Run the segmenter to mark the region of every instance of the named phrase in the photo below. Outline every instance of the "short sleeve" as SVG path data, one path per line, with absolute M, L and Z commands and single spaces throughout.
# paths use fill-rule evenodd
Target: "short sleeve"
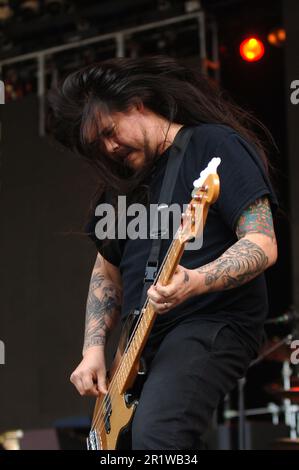
M 109 262 L 118 268 L 121 260 L 121 248 L 119 243 L 117 239 L 99 239 L 96 235 L 96 226 L 102 217 L 95 215 L 95 211 L 96 207 L 100 204 L 107 203 L 109 200 L 109 196 L 105 192 L 98 201 L 94 209 L 94 213 L 91 218 L 86 225 L 85 231 L 93 242 L 94 242 L 99 253 Z
M 220 157 L 221 162 L 218 168 L 218 172 L 220 181 L 220 193 L 215 205 L 219 211 L 226 224 L 234 231 L 237 223 L 237 222 L 245 209 L 258 198 L 268 195 L 273 215 L 276 211 L 278 206 L 278 201 L 268 176 L 265 170 L 263 162 L 253 146 L 236 133 L 231 133 L 217 146 L 215 156 Z

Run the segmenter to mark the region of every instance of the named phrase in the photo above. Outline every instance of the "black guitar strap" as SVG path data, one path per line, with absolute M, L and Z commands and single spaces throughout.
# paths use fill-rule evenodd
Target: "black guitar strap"
M 155 216 L 153 227 L 158 227 L 158 213 L 159 209 L 166 205 L 169 206 L 171 203 L 174 189 L 180 166 L 190 139 L 194 131 L 194 127 L 182 127 L 176 135 L 171 147 L 159 197 L 158 205 L 158 209 Z M 158 271 L 159 257 L 162 241 L 161 236 L 162 234 L 158 232 L 157 237 L 153 238 L 150 254 L 146 264 L 145 275 L 143 283 L 143 289 L 140 300 L 139 309 L 134 311 L 135 315 L 139 315 L 147 297 L 147 292 L 156 277 Z

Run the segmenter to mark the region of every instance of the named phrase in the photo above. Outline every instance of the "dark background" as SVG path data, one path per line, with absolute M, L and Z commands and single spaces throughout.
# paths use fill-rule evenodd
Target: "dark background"
M 97 253 L 91 243 L 81 233 L 89 207 L 91 197 L 96 187 L 96 179 L 88 167 L 68 151 L 64 151 L 47 137 L 38 136 L 38 99 L 36 95 L 36 77 L 33 76 L 30 87 L 17 98 L 9 100 L 1 109 L 2 136 L 1 151 L 1 254 L 0 277 L 1 301 L 0 336 L 6 347 L 6 364 L 0 367 L 0 431 L 16 428 L 30 429 L 53 425 L 73 417 L 78 424 L 80 416 L 88 416 L 93 406 L 93 401 L 79 396 L 69 381 L 69 375 L 80 360 L 84 328 L 85 306 L 90 274 Z M 280 152 L 269 147 L 269 157 L 274 168 L 272 175 L 281 203 L 282 211 L 275 220 L 279 249 L 279 260 L 267 273 L 271 318 L 281 315 L 293 304 L 298 307 L 298 185 L 297 181 L 299 141 L 299 106 L 290 105 L 290 81 L 299 79 L 298 50 L 299 6 L 296 0 L 254 1 L 202 1 L 207 13 L 215 17 L 219 28 L 219 45 L 221 68 L 221 85 L 237 103 L 252 111 L 271 130 Z M 79 33 L 71 14 L 56 14 L 55 18 L 33 16 L 25 21 L 17 17 L 11 19 L 8 26 L 1 26 L 1 59 L 68 41 L 70 35 Z M 78 7 L 89 24 L 85 34 L 107 32 L 140 22 L 154 20 L 183 12 L 183 1 L 171 2 L 171 10 L 157 8 L 157 2 L 116 2 L 82 2 Z M 281 364 L 266 362 L 249 372 L 247 394 L 247 406 L 264 406 L 270 398 L 263 390 L 264 383 L 279 379 Z M 186 44 L 190 40 L 187 53 L 192 58 L 193 31 L 184 33 L 184 47 L 180 49 L 173 33 L 158 46 L 150 40 L 132 39 L 133 48 L 137 41 L 139 54 L 157 52 L 184 56 Z M 263 60 L 251 64 L 244 62 L 239 55 L 239 43 L 249 34 L 255 34 L 265 41 L 266 52 Z M 271 47 L 265 39 L 270 29 L 285 25 L 287 29 L 287 42 L 280 48 Z M 66 73 L 72 66 L 61 55 L 59 65 Z M 276 328 L 267 334 L 284 334 L 287 328 Z M 9 67 L 3 69 L 4 81 L 11 73 Z M 102 50 L 98 52 L 100 58 L 110 53 Z M 72 57 L 72 64 L 77 65 L 78 57 Z

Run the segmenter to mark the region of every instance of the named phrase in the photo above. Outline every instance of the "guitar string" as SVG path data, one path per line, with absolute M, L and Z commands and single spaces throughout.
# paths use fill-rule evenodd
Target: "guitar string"
M 107 420 L 107 416 L 112 410 L 112 402 L 116 392 L 114 388 L 116 380 L 115 380 L 118 372 L 123 363 L 125 354 L 129 348 L 133 337 L 142 319 L 146 313 L 146 308 L 148 304 L 148 298 L 147 298 L 143 308 L 144 314 L 140 315 L 138 319 L 131 335 L 129 339 L 128 344 L 118 367 L 108 387 L 108 393 L 104 396 L 102 401 L 94 417 L 91 430 L 93 430 L 100 425 L 100 433 L 101 433 L 106 423 L 104 422 Z M 169 253 L 177 239 L 177 235 L 180 229 L 179 227 L 174 239 L 170 245 L 165 256 L 157 275 L 153 285 L 157 283 L 162 270 L 165 265 L 168 258 Z M 109 396 L 109 404 L 107 407 L 105 397 Z M 202 209 L 202 205 L 200 203 L 199 207 Z

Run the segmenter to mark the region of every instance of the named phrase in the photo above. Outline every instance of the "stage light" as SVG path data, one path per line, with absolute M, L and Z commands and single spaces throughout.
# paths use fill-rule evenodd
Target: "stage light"
M 241 56 L 245 61 L 252 62 L 260 60 L 263 57 L 265 50 L 263 43 L 257 38 L 253 37 L 245 39 L 241 44 L 240 47 L 240 52 Z
M 286 31 L 282 28 L 275 28 L 277 29 L 273 29 L 268 35 L 267 38 L 269 43 L 274 46 L 279 47 L 285 42 L 286 38 Z
M 281 41 L 285 41 L 286 39 L 286 31 L 284 29 L 280 29 L 277 31 L 278 39 Z
M 0 21 L 1 23 L 6 21 L 7 20 L 13 15 L 13 11 L 10 6 L 8 0 L 1 0 L 0 3 Z
M 269 33 L 268 38 L 267 38 L 269 43 L 272 45 L 276 45 L 277 43 L 277 36 L 273 33 Z

